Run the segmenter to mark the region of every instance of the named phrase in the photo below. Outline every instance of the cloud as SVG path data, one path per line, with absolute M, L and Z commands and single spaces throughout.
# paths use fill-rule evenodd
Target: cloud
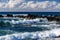
M 53 2 L 45 1 L 44 2 L 36 2 L 35 4 L 34 1 L 30 1 L 21 5 L 24 5 L 23 8 L 27 8 L 28 7 L 28 8 L 32 8 L 32 9 L 50 9 L 50 8 L 54 8 L 59 5 L 57 5 L 58 3 L 54 1 Z M 25 5 L 24 4 L 25 4 Z M 20 6 L 21 7 L 21 6 Z
M 4 7 L 6 3 L 1 3 L 0 1 L 0 8 L 3 8 Z
M 23 0 L 10 0 L 6 5 L 5 7 L 12 8 L 14 8 L 15 7 L 25 1 Z
M 35 11 L 39 11 L 43 10 L 41 11 L 46 10 L 44 11 L 49 10 L 60 10 L 60 3 L 59 3 L 55 1 L 45 1 L 37 2 L 39 1 L 33 2 L 35 1 L 30 1 L 26 2 L 25 0 L 11 0 L 6 3 L 0 2 L 0 8 L 7 8 L 12 9 L 22 10 L 23 11 L 24 10 Z M 15 10 L 15 11 L 16 11 L 17 10 Z

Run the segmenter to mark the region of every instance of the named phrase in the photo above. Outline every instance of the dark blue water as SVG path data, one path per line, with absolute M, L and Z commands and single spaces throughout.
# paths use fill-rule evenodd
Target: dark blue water
M 6 26 L 0 26 L 0 36 L 8 34 L 13 34 L 15 32 L 31 32 L 42 31 L 51 30 L 45 27 L 38 27 L 40 28 L 36 27 L 24 27 L 20 26 L 22 27 L 18 26 L 20 27 L 16 27 Z M 5 32 L 5 30 L 6 30 L 6 31 Z M 8 31 L 9 30 L 11 31 Z
M 38 27 L 30 27 L 32 26 L 28 27 L 24 26 L 19 26 L 22 24 L 17 25 L 16 24 L 13 28 L 11 24 L 10 26 L 10 23 L 6 23 L 0 22 L 0 36 L 3 36 L 9 34 L 7 35 L 13 34 L 17 32 L 19 33 L 22 32 L 34 32 L 41 31 L 52 30 L 46 27 L 40 27 L 42 26 Z M 0 14 L 33 14 L 38 16 L 45 15 L 60 15 L 60 12 L 0 12 Z M 10 39 L 17 40 L 21 40 L 12 35 L 10 38 Z M 30 40 L 28 39 L 30 38 L 27 39 L 27 38 L 23 40 Z M 0 19 L 2 21 L 6 19 Z M 4 40 L 4 38 L 1 38 L 1 40 Z M 34 39 L 32 40 L 37 40 L 38 39 Z M 9 19 L 8 19 L 6 20 L 11 20 Z M 9 36 L 8 35 L 8 37 L 9 37 Z M 11 37 L 12 37 L 12 38 L 11 39 Z M 31 40 L 33 39 L 30 39 Z
M 21 24 L 14 24 L 16 25 L 11 24 L 8 22 L 6 23 L 2 21 L 6 21 L 2 18 L 0 20 L 0 36 L 8 34 L 11 34 L 15 32 L 33 32 L 40 31 L 51 30 L 49 28 L 45 27 L 40 27 L 42 26 L 38 27 L 25 26 Z M 10 20 L 12 19 L 8 19 L 6 20 Z M 6 31 L 5 32 L 5 30 L 6 30 Z M 11 31 L 8 31 L 9 30 Z
M 1 30 L 11 30 L 17 32 L 32 32 L 39 31 L 50 30 L 47 28 L 43 27 L 37 28 L 39 27 L 28 27 L 20 26 L 18 25 L 17 27 L 13 27 L 10 25 L 5 24 L 8 26 L 4 26 L 4 24 L 0 23 L 0 28 Z M 39 16 L 44 15 L 60 15 L 60 12 L 0 12 L 0 14 L 31 14 Z M 11 32 L 8 33 L 7 31 L 6 32 L 4 31 L 5 32 L 0 31 L 1 36 L 2 35 L 5 34 L 3 35 L 8 34 Z M 4 20 L 5 19 L 1 19 L 0 17 L 0 20 Z M 6 19 L 9 20 L 11 19 Z
M 60 15 L 60 12 L 0 12 L 0 14 L 32 14 L 41 16 L 42 15 Z

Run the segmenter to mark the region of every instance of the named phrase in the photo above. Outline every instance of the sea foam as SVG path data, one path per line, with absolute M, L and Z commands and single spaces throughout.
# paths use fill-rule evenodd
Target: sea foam
M 0 36 L 0 40 L 19 40 L 29 38 L 34 39 L 47 38 L 53 38 L 59 36 L 60 36 L 60 28 L 58 29 L 54 29 L 49 31 L 37 32 L 29 32 L 19 33 L 8 35 L 4 36 Z
M 31 32 L 18 33 L 15 33 L 10 35 L 0 36 L 0 40 L 18 40 L 30 38 L 30 39 L 34 39 L 47 38 L 54 38 L 58 36 L 60 36 L 60 28 L 55 28 L 56 27 L 60 26 L 60 25 L 55 24 L 55 22 L 47 22 L 49 21 L 45 18 L 46 19 L 42 18 L 40 19 L 38 18 L 36 19 L 31 19 L 27 20 L 27 19 L 20 20 L 20 19 L 17 21 L 14 20 L 10 21 L 9 22 L 13 24 L 17 24 L 22 23 L 22 24 L 27 23 L 27 24 L 31 22 L 40 22 L 40 20 L 45 20 L 43 22 L 48 24 L 49 23 L 51 24 L 47 25 L 41 25 L 38 27 L 42 26 L 45 27 L 45 26 L 49 28 L 52 27 L 54 27 L 54 29 L 53 28 L 50 30 L 43 31 Z M 37 24 L 36 27 L 38 26 Z M 53 23 L 53 24 L 52 25 L 52 23 Z

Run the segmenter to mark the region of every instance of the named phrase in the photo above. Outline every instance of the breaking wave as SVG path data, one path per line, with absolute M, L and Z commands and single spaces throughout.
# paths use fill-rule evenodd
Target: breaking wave
M 26 39 L 27 40 L 31 39 L 29 40 L 34 39 L 47 38 L 52 38 L 59 37 L 60 35 L 60 25 L 55 23 L 57 22 L 55 21 L 51 21 L 49 22 L 47 18 L 38 18 L 34 19 L 18 19 L 17 22 L 14 18 L 14 20 L 5 20 L 7 19 L 2 20 L 2 23 L 0 20 L 0 26 L 6 25 L 4 26 L 8 25 L 6 26 L 11 26 L 13 28 L 16 27 L 16 24 L 19 29 L 20 27 L 19 31 L 21 29 L 20 26 L 23 27 L 21 26 L 26 27 L 39 27 L 37 28 L 45 27 L 51 30 L 40 31 L 30 32 L 17 32 L 9 35 L 9 34 L 4 35 L 6 36 L 0 36 L 0 40 L 20 40 L 24 39 L 25 40 Z M 31 30 L 30 28 L 29 30 Z M 18 25 L 19 25 L 19 26 L 18 27 Z M 13 27 L 13 26 L 14 26 L 15 27 Z M 17 31 L 17 28 L 16 29 Z M 44 29 L 43 28 L 43 30 L 44 30 Z M 13 31 L 14 31 L 14 30 L 13 29 Z M 27 31 L 28 31 L 28 30 L 27 29 Z
M 59 36 L 60 36 L 60 28 L 58 29 L 54 29 L 49 31 L 37 32 L 32 32 L 28 33 L 30 32 L 19 33 L 8 35 L 4 36 L 0 36 L 0 40 L 17 40 L 26 39 L 31 38 L 29 39 L 34 39 L 47 38 L 53 38 Z

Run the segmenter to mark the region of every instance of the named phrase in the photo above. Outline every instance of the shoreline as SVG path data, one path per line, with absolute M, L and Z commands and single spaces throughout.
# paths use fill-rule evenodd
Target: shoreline
M 6 15 L 0 14 L 0 18 L 4 18 L 5 19 L 6 17 L 6 20 L 10 18 L 13 19 L 20 19 L 18 18 L 26 19 L 30 19 L 28 20 L 32 19 L 41 18 L 47 18 L 49 22 L 50 21 L 56 21 L 58 25 L 59 23 L 60 25 L 60 16 L 54 15 L 56 16 L 50 15 L 46 16 L 42 15 L 41 16 L 29 14 L 4 14 Z

